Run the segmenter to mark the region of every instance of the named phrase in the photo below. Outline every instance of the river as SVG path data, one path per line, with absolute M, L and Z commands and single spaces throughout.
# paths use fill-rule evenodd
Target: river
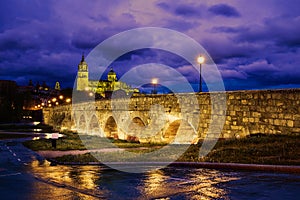
M 47 161 L 35 153 L 25 148 L 21 143 L 22 139 L 17 140 L 4 140 L 0 141 L 0 191 L 1 199 L 29 199 L 33 200 L 44 199 L 53 199 L 57 200 L 64 199 L 70 200 L 77 199 L 111 199 L 115 200 L 120 199 L 159 199 L 163 200 L 172 199 L 279 199 L 299 199 L 300 193 L 300 175 L 292 174 L 269 173 L 204 169 L 177 167 L 168 167 L 145 173 L 127 173 L 115 170 L 102 166 L 53 166 Z

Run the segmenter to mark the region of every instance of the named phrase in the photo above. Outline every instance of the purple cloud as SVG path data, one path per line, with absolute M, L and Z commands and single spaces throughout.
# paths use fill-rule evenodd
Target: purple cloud
M 300 87 L 300 71 L 298 67 L 300 63 L 300 46 L 299 9 L 296 5 L 299 1 L 269 0 L 263 1 L 257 0 L 246 2 L 228 0 L 221 4 L 213 4 L 209 1 L 172 2 L 164 0 L 160 0 L 154 3 L 150 1 L 132 2 L 120 0 L 112 2 L 100 1 L 89 1 L 85 2 L 76 0 L 56 1 L 35 1 L 29 0 L 25 2 L 14 0 L 8 1 L 2 0 L 0 4 L 2 11 L 0 15 L 0 79 L 6 79 L 17 80 L 20 85 L 27 84 L 29 79 L 41 82 L 45 80 L 51 85 L 60 80 L 63 87 L 73 85 L 78 63 L 83 51 L 87 55 L 97 44 L 114 35 L 132 28 L 149 26 L 170 28 L 181 32 L 191 37 L 204 46 L 218 66 L 223 76 L 227 89 L 242 89 L 292 87 Z M 119 76 L 138 65 L 155 62 L 171 66 L 185 76 L 193 84 L 197 85 L 198 77 L 196 72 L 189 68 L 190 64 L 177 56 L 167 52 L 147 49 L 128 53 L 113 63 Z M 133 36 L 127 40 L 133 43 L 149 42 L 146 37 L 138 38 Z M 112 51 L 117 51 L 122 44 L 116 44 L 107 52 L 108 56 Z M 188 52 L 192 49 L 184 49 Z
M 179 3 L 171 2 L 173 3 L 159 2 L 161 3 L 157 3 L 157 6 L 163 10 L 171 13 L 175 16 L 187 17 L 188 18 L 202 17 L 203 7 L 195 3 L 191 4 L 187 4 Z
M 239 17 L 241 16 L 239 12 L 233 7 L 226 4 L 216 4 L 218 5 L 214 5 L 210 7 L 209 7 L 208 11 L 216 15 L 218 15 L 228 17 Z

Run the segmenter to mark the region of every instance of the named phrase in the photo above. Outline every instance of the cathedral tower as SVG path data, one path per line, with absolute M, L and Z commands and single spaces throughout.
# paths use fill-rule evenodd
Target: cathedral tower
M 89 85 L 88 70 L 88 66 L 86 62 L 85 61 L 84 55 L 82 55 L 82 57 L 81 61 L 78 66 L 77 79 L 77 90 L 79 91 L 83 91 L 87 89 Z
M 112 67 L 108 74 L 107 79 L 108 81 L 112 82 L 116 82 L 117 81 L 117 77 L 115 72 L 114 71 Z

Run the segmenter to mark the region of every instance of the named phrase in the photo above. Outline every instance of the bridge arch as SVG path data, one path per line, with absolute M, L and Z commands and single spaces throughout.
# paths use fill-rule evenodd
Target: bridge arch
M 188 121 L 180 119 L 176 119 L 178 120 L 175 120 L 170 123 L 169 124 L 163 134 L 163 141 L 167 143 L 183 143 L 188 144 L 197 143 L 196 138 L 197 140 L 197 132 L 193 126 Z
M 163 140 L 167 143 L 172 143 L 174 140 L 181 123 L 182 120 L 178 119 L 179 120 L 176 120 L 170 123 L 167 128 L 163 134 Z
M 91 119 L 90 119 L 88 131 L 90 134 L 95 135 L 101 136 L 100 128 L 99 123 L 99 121 L 96 115 L 92 115 Z
M 76 129 L 77 123 L 76 125 L 77 119 L 75 113 L 72 113 L 71 116 L 71 125 L 70 123 L 71 126 L 70 127 L 71 131 L 76 131 Z
M 145 122 L 139 117 L 134 117 L 132 120 L 131 124 L 136 124 L 137 126 L 144 127 L 145 126 Z
M 141 134 L 141 133 L 146 125 L 145 126 L 145 122 L 139 117 L 134 117 L 131 121 L 131 122 L 128 128 L 129 132 L 127 134 L 127 140 L 130 141 L 138 142 L 139 140 L 138 135 Z
M 104 128 L 104 131 L 105 137 L 110 138 L 118 139 L 118 127 L 116 122 L 114 118 L 112 117 L 114 116 L 110 116 L 106 121 Z
M 84 133 L 84 135 L 87 131 L 86 119 L 83 113 L 81 116 L 80 114 L 79 120 L 77 124 L 78 124 L 78 132 L 80 133 Z

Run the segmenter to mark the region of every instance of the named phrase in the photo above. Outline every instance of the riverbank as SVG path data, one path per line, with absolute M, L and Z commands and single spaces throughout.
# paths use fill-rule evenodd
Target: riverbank
M 9 134 L 6 132 L 1 132 L 0 130 L 0 140 L 10 139 L 25 138 L 33 136 L 30 134 L 18 134 L 12 133 L 14 134 Z
M 207 156 L 200 158 L 199 155 L 199 150 L 202 144 L 190 145 L 183 155 L 174 159 L 178 162 L 198 162 L 221 163 L 259 164 L 264 165 L 285 165 L 300 166 L 300 135 L 258 135 L 239 139 L 220 139 Z M 94 157 L 106 159 L 110 159 L 116 162 L 121 162 L 128 161 L 128 156 L 125 155 L 126 151 L 134 152 L 136 155 L 140 156 L 146 153 L 153 152 L 163 147 L 166 144 L 148 144 L 130 143 L 123 141 L 115 141 L 111 140 L 110 146 L 104 146 L 108 143 L 103 142 L 103 140 L 94 136 L 87 136 L 90 140 L 89 147 L 93 147 L 87 150 L 77 134 L 73 134 L 67 133 L 65 138 L 57 139 L 57 149 L 53 149 L 49 140 L 28 141 L 24 143 L 25 146 L 41 153 L 46 157 L 54 159 L 58 162 L 75 162 L 79 163 L 96 162 L 100 161 Z M 174 155 L 168 154 L 159 156 L 163 158 L 169 158 Z M 115 148 L 110 150 L 111 144 L 114 144 Z M 64 153 L 56 153 L 60 151 L 64 151 Z M 133 156 L 132 161 L 137 160 Z M 180 148 L 180 144 L 176 146 Z

